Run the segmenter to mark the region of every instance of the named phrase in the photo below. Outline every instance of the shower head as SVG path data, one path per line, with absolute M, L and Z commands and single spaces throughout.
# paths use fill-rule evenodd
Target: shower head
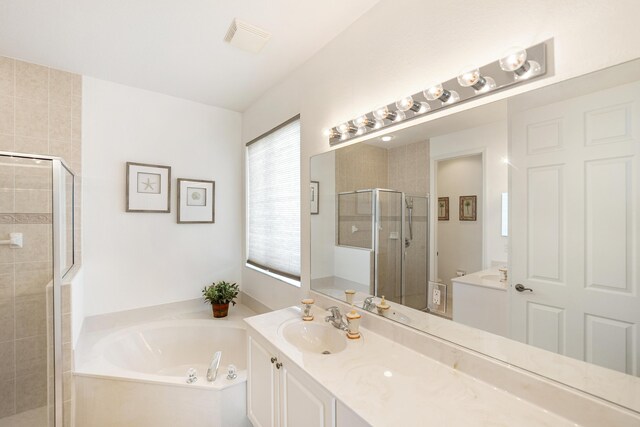
M 413 208 L 413 198 L 407 197 L 405 197 L 406 208 L 411 209 Z

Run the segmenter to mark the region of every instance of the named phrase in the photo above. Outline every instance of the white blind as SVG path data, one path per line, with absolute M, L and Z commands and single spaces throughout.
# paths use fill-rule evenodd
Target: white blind
M 300 121 L 297 119 L 250 143 L 247 150 L 248 200 L 248 263 L 280 275 L 299 280 L 300 274 Z

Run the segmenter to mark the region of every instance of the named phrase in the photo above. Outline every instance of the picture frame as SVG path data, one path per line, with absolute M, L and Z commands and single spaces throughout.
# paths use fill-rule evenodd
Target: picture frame
M 171 177 L 171 167 L 167 166 L 141 163 L 131 162 L 126 162 L 126 212 L 155 213 L 170 213 Z
M 311 205 L 310 210 L 312 215 L 316 215 L 319 214 L 319 181 L 310 181 L 310 201 Z
M 204 224 L 215 223 L 215 181 L 181 178 L 177 178 L 178 198 L 177 203 L 178 207 L 177 224 Z
M 450 219 L 449 216 L 449 197 L 439 197 L 438 200 L 438 220 L 441 221 L 447 221 Z
M 477 221 L 477 196 L 473 195 L 469 196 L 460 196 L 459 209 L 459 221 Z

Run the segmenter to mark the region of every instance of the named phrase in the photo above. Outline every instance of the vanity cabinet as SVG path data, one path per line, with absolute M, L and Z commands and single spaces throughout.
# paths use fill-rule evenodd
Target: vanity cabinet
M 248 336 L 247 357 L 248 378 L 247 385 L 247 414 L 254 427 L 335 427 L 335 398 L 312 379 L 292 362 L 282 355 L 264 339 L 249 332 Z

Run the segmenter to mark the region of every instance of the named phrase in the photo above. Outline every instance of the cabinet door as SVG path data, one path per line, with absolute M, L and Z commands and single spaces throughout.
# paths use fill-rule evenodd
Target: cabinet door
M 280 395 L 281 427 L 335 427 L 335 399 L 326 391 L 291 362 L 280 356 Z
M 254 427 L 278 427 L 278 415 L 276 398 L 278 390 L 278 372 L 275 367 L 275 364 L 271 362 L 271 358 L 275 356 L 275 352 L 271 351 L 268 345 L 250 335 L 248 335 L 248 350 L 247 367 L 248 371 L 247 390 L 247 414 Z
M 342 402 L 338 401 L 336 403 L 336 427 L 370 427 L 371 425 L 358 416 L 358 415 L 342 403 Z

